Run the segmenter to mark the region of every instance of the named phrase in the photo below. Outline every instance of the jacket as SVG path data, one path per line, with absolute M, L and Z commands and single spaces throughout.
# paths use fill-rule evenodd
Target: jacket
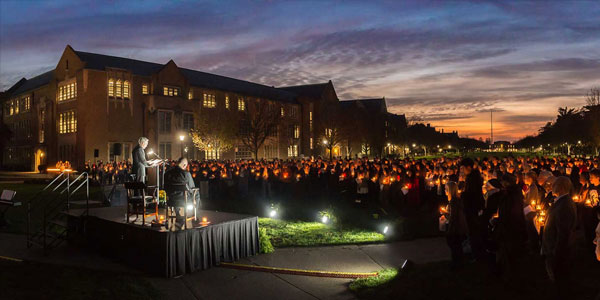
M 574 247 L 576 222 L 577 218 L 576 207 L 574 203 L 569 195 L 565 195 L 560 198 L 554 203 L 549 210 L 548 215 L 543 234 L 542 249 L 542 254 L 558 260 L 564 260 L 568 259 Z

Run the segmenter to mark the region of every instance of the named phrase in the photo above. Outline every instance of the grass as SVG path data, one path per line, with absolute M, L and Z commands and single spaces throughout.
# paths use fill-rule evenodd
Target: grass
M 107 271 L 101 271 L 79 268 L 29 262 L 14 262 L 0 259 L 0 281 L 2 285 L 0 292 L 0 298 L 5 299 L 132 299 L 160 299 L 164 296 L 142 276 L 116 273 Z
M 385 269 L 378 271 L 378 275 L 373 277 L 359 278 L 350 283 L 349 287 L 352 292 L 359 293 L 364 293 L 369 290 L 378 288 L 385 285 L 389 282 L 393 280 L 398 274 L 398 270 L 393 268 Z
M 367 230 L 352 228 L 341 228 L 317 222 L 288 221 L 266 218 L 259 218 L 259 226 L 265 229 L 265 233 L 269 236 L 272 244 L 275 247 L 312 246 L 329 245 L 354 244 L 380 242 L 385 241 L 385 236 L 377 232 Z
M 376 286 L 371 288 L 365 283 L 350 289 L 361 299 L 504 299 L 556 299 L 556 289 L 549 280 L 545 270 L 544 263 L 540 257 L 532 257 L 524 256 L 518 263 L 511 281 L 505 281 L 499 276 L 492 273 L 485 264 L 475 263 L 466 265 L 461 269 L 454 271 L 450 269 L 449 262 L 439 262 L 415 265 L 407 270 L 403 270 L 392 280 L 379 284 L 375 281 Z M 600 264 L 592 258 L 593 253 L 588 248 L 585 253 L 578 253 L 572 267 L 572 289 L 569 299 L 600 299 L 600 287 L 597 282 L 600 277 Z

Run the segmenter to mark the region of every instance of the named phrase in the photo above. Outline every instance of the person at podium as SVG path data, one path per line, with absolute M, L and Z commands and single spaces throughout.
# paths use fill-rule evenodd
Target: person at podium
M 132 174 L 135 175 L 134 180 L 140 182 L 146 182 L 146 168 L 154 166 L 153 164 L 149 163 L 146 159 L 145 149 L 148 145 L 149 139 L 145 137 L 140 137 L 138 140 L 138 145 L 133 149 L 132 154 L 133 159 Z

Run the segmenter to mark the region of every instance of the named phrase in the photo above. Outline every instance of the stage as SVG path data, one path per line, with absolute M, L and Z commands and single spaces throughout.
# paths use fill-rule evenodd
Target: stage
M 232 262 L 244 257 L 255 255 L 259 252 L 258 218 L 254 216 L 212 211 L 198 210 L 197 215 L 199 219 L 206 218 L 210 222 L 207 226 L 194 225 L 188 221 L 186 230 L 178 230 L 173 227 L 170 231 L 163 227 L 152 227 L 148 224 L 155 217 L 146 217 L 146 226 L 141 226 L 141 215 L 135 224 L 129 224 L 125 223 L 126 206 L 121 206 L 89 209 L 89 217 L 79 217 L 84 213 L 84 209 L 73 209 L 69 211 L 70 222 L 85 224 L 85 239 L 87 245 L 103 254 L 151 274 L 168 277 L 174 277 L 215 266 L 222 262 Z M 164 214 L 164 209 L 159 209 L 160 214 Z

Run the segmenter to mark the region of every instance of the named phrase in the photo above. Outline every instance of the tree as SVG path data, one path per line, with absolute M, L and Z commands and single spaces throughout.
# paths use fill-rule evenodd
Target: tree
M 350 133 L 345 125 L 347 120 L 345 120 L 344 115 L 338 103 L 332 103 L 323 107 L 323 113 L 321 113 L 320 124 L 319 128 L 322 130 L 318 136 L 322 146 L 329 151 L 329 155 L 330 161 L 333 157 L 333 151 L 335 147 L 339 147 L 348 137 Z
M 240 129 L 238 132 L 238 136 L 244 146 L 246 146 L 254 155 L 254 157 L 257 161 L 259 150 L 269 136 L 276 132 L 282 119 L 280 112 L 274 104 L 266 100 L 257 100 L 249 103 L 247 111 L 241 119 Z
M 190 136 L 195 147 L 204 152 L 212 151 L 216 152 L 217 157 L 222 153 L 231 149 L 235 141 L 237 129 L 237 123 L 234 116 L 231 113 L 223 111 L 218 111 L 214 109 L 205 109 L 201 111 L 197 120 L 195 128 L 190 130 Z
M 599 155 L 600 143 L 600 86 L 595 88 L 591 88 L 586 97 L 586 103 L 584 115 L 587 131 L 591 145 L 594 147 L 596 155 Z
M 587 95 L 586 96 L 586 100 L 587 106 L 593 107 L 596 106 L 600 106 L 600 87 L 594 87 L 596 88 L 591 88 Z

